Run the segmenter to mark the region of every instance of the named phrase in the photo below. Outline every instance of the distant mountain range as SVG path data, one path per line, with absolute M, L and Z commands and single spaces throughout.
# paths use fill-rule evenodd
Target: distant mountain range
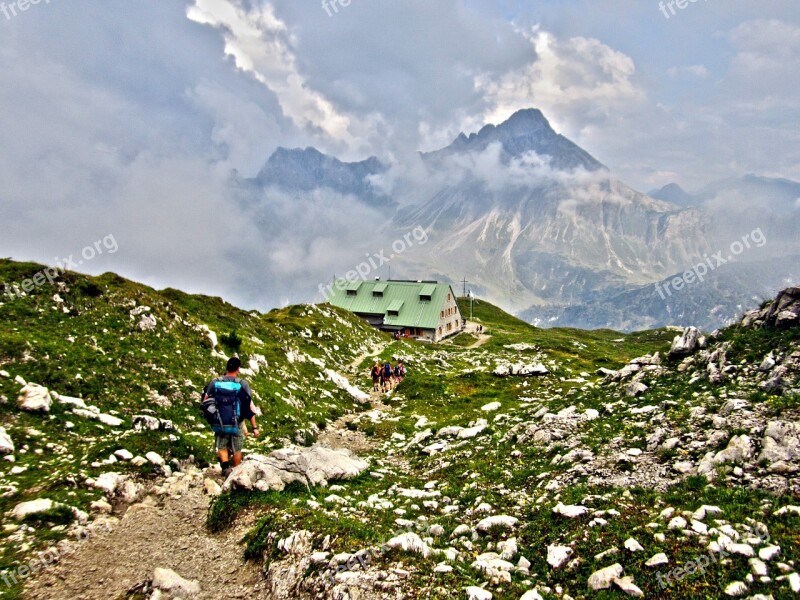
M 392 276 L 439 279 L 454 283 L 466 277 L 472 291 L 539 324 L 630 329 L 688 322 L 710 327 L 721 325 L 761 297 L 768 297 L 787 283 L 800 250 L 800 184 L 791 181 L 750 176 L 714 183 L 694 195 L 674 183 L 645 195 L 620 182 L 600 161 L 553 129 L 541 111 L 530 109 L 518 112 L 502 124 L 485 126 L 477 133 L 459 135 L 448 147 L 389 165 L 374 157 L 355 163 L 342 162 L 315 149 L 277 149 L 256 178 L 248 181 L 253 203 L 267 209 L 269 189 L 291 197 L 300 206 L 322 192 L 335 195 L 326 203 L 343 203 L 343 219 L 353 219 L 352 200 L 364 207 L 355 221 L 364 232 L 339 241 L 362 249 L 387 247 L 413 229 L 425 228 L 429 237 L 426 244 L 391 256 Z M 673 299 L 653 299 L 652 285 L 675 276 L 755 229 L 759 228 L 769 243 L 749 249 L 703 283 L 685 289 Z M 340 273 L 346 272 L 350 259 L 343 259 Z M 271 231 L 280 230 L 280 223 L 270 223 Z M 744 267 L 759 260 L 760 266 Z

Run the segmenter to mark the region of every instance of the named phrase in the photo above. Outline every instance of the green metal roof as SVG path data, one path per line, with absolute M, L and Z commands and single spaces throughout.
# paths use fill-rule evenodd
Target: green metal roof
M 373 295 L 376 294 L 383 294 L 387 288 L 387 284 L 383 283 L 382 283 L 375 285 L 373 289 Z
M 348 282 L 348 284 L 346 288 L 346 291 L 358 291 L 363 282 L 364 281 L 356 281 L 352 282 Z
M 387 308 L 387 312 L 399 312 L 404 304 L 404 301 L 400 299 L 396 299 L 389 304 Z
M 345 280 L 339 280 L 332 287 L 327 301 L 331 304 L 358 314 L 379 316 L 383 316 L 385 325 L 397 327 L 410 327 L 428 329 L 437 329 L 440 319 L 440 313 L 444 306 L 448 293 L 453 293 L 450 285 L 427 282 L 393 281 L 359 281 L 350 283 Z M 391 310 L 398 311 L 398 316 L 391 316 L 387 313 Z M 431 301 L 422 301 L 421 296 L 431 296 Z M 373 291 L 383 290 L 383 295 L 374 295 Z
M 434 284 L 429 284 L 423 286 L 419 293 L 421 297 L 422 296 L 432 296 L 436 290 L 436 285 Z

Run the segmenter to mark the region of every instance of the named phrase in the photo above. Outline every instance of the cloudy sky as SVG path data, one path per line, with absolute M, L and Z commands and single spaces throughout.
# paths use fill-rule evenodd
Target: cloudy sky
M 625 181 L 643 192 L 675 180 L 691 191 L 719 179 L 752 173 L 800 180 L 800 6 L 796 0 L 693 0 L 683 9 L 653 0 L 350 0 L 215 0 L 44 0 L 21 11 L 13 0 L 0 6 L 0 255 L 51 263 L 111 234 L 120 251 L 96 257 L 81 267 L 89 273 L 111 269 L 148 283 L 221 294 L 247 276 L 234 267 L 243 257 L 242 240 L 259 237 L 252 222 L 232 207 L 226 188 L 232 170 L 253 177 L 277 146 L 312 146 L 349 160 L 375 155 L 388 162 L 448 144 L 460 131 L 475 131 L 486 122 L 500 122 L 521 107 L 540 107 L 558 130 L 592 153 Z M 285 248 L 266 247 L 249 251 L 249 261 L 288 260 Z

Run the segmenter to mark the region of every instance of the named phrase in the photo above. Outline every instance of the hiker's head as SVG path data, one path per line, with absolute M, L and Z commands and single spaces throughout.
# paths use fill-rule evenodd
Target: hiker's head
M 241 360 L 237 357 L 231 357 L 227 363 L 226 369 L 227 373 L 232 374 L 238 373 L 241 367 Z

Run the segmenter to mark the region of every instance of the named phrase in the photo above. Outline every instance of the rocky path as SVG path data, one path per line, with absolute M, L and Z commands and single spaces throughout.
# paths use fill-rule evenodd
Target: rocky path
M 111 532 L 92 535 L 71 553 L 63 556 L 60 562 L 29 582 L 22 597 L 29 600 L 79 598 L 83 600 L 103 600 L 124 598 L 129 590 L 150 580 L 156 568 L 171 569 L 184 578 L 199 581 L 201 592 L 193 598 L 203 599 L 232 598 L 267 598 L 258 564 L 243 560 L 243 547 L 239 542 L 251 524 L 246 517 L 228 531 L 214 536 L 205 529 L 206 515 L 210 500 L 203 490 L 204 473 L 195 469 L 186 473 L 180 473 L 174 482 L 165 484 L 162 501 L 155 501 L 152 495 L 142 503 L 131 506 Z

